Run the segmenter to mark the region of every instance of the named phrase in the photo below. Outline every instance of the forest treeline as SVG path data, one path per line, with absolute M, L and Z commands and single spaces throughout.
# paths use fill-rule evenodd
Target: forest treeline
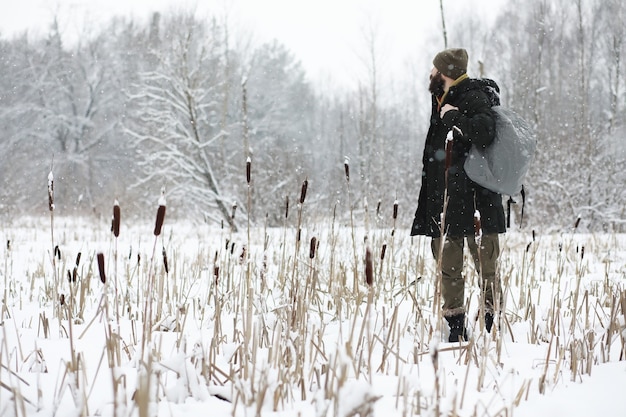
M 422 148 L 430 111 L 427 80 L 431 57 L 445 45 L 438 33 L 424 40 L 423 59 L 404 69 L 387 68 L 375 31 L 364 31 L 364 58 L 358 83 L 353 89 L 313 86 L 297 56 L 277 41 L 255 46 L 242 28 L 234 29 L 224 18 L 198 19 L 188 12 L 166 15 L 156 14 L 145 24 L 117 17 L 97 32 L 69 43 L 53 21 L 46 37 L 0 36 L 0 215 L 7 220 L 23 214 L 38 215 L 48 210 L 46 189 L 48 173 L 53 171 L 57 214 L 108 218 L 116 199 L 127 216 L 152 218 L 162 189 L 168 200 L 168 216 L 215 224 L 243 225 L 248 216 L 253 224 L 274 226 L 293 222 L 303 183 L 307 181 L 306 211 L 308 218 L 348 220 L 351 212 L 370 226 L 391 227 L 394 202 L 400 206 L 396 227 L 410 226 L 419 190 Z M 626 6 L 621 0 L 529 1 L 503 7 L 493 26 L 487 27 L 479 15 L 464 15 L 447 21 L 448 44 L 467 48 L 470 54 L 470 76 L 494 78 L 501 86 L 503 103 L 526 117 L 535 127 L 538 139 L 537 155 L 528 177 L 524 221 L 526 227 L 548 230 L 571 228 L 580 216 L 580 227 L 594 231 L 625 231 L 626 173 L 626 98 L 624 68 Z M 512 216 L 519 220 L 521 201 L 517 196 Z M 245 164 L 249 159 L 251 169 L 248 183 Z

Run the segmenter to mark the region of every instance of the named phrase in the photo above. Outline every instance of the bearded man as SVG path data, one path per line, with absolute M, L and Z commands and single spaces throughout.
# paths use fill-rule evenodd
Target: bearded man
M 495 116 L 490 107 L 499 104 L 498 87 L 492 80 L 469 78 L 467 74 L 468 53 L 464 48 L 442 50 L 435 56 L 430 76 L 430 91 L 432 95 L 432 112 L 424 150 L 420 193 L 411 235 L 423 235 L 431 237 L 431 249 L 436 260 L 441 261 L 443 309 L 443 315 L 450 328 L 448 340 L 454 342 L 468 339 L 467 333 L 463 270 L 463 251 L 466 240 L 480 278 L 481 294 L 481 311 L 484 315 L 485 328 L 490 333 L 501 292 L 497 268 L 499 253 L 499 234 L 506 231 L 505 219 L 501 195 L 482 187 L 468 178 L 463 167 L 471 146 L 487 147 L 495 137 Z M 451 151 L 446 164 L 446 138 L 450 130 L 454 132 Z M 476 234 L 475 217 L 478 212 L 480 221 L 480 233 Z M 444 195 L 447 187 L 448 200 L 444 217 Z

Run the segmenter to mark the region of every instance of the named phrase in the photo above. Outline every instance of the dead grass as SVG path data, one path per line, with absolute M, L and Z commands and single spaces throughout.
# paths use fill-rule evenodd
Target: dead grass
M 623 270 L 613 261 L 623 237 L 568 234 L 562 236 L 516 233 L 504 238 L 501 273 L 504 291 L 503 312 L 497 334 L 486 334 L 470 314 L 479 310 L 477 276 L 469 266 L 466 271 L 472 340 L 462 345 L 440 344 L 446 339 L 439 312 L 439 294 L 427 240 L 396 230 L 397 202 L 393 203 L 393 214 L 376 228 L 358 227 L 354 211 L 349 213 L 350 225 L 342 228 L 334 216 L 329 223 L 310 221 L 305 209 L 306 180 L 297 206 L 297 229 L 248 228 L 244 233 L 166 223 L 164 203 L 158 207 L 151 248 L 142 246 L 150 240 L 150 225 L 98 227 L 92 232 L 72 231 L 54 222 L 59 249 L 52 258 L 32 252 L 35 244 L 19 238 L 17 230 L 4 254 L 2 328 L 0 348 L 0 414 L 30 416 L 44 409 L 56 411 L 73 407 L 80 414 L 150 416 L 164 402 L 181 403 L 190 398 L 203 402 L 215 397 L 231 402 L 233 416 L 245 410 L 259 417 L 268 411 L 288 410 L 300 401 L 310 402 L 320 416 L 372 415 L 377 403 L 383 401 L 403 415 L 512 415 L 519 404 L 568 380 L 582 381 L 598 364 L 625 359 L 626 295 Z M 538 347 L 533 369 L 516 382 L 507 376 L 507 348 L 520 343 Z M 56 353 L 44 347 L 61 338 L 67 349 Z M 374 388 L 378 379 L 393 381 L 383 395 Z M 53 394 L 41 391 L 42 379 L 55 387 Z M 111 397 L 102 404 L 100 391 L 105 385 Z M 16 271 L 15 262 L 24 258 L 32 261 Z M 30 332 L 30 338 L 17 337 L 17 328 Z M 39 306 L 37 314 L 30 313 L 26 305 Z

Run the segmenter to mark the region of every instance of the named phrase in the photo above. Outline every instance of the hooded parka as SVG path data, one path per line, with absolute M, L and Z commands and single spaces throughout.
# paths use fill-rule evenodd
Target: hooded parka
M 473 182 L 466 174 L 463 167 L 472 144 L 483 147 L 487 146 L 493 141 L 495 134 L 495 116 L 490 107 L 499 104 L 498 87 L 493 80 L 464 78 L 450 88 L 441 103 L 433 95 L 431 121 L 424 148 L 422 176 L 418 204 L 412 228 L 411 235 L 440 236 L 441 216 L 443 209 L 445 182 L 445 143 L 448 132 L 455 126 L 463 133 L 455 132 L 452 147 L 452 156 L 448 176 L 448 202 L 445 221 L 446 234 L 450 237 L 461 237 L 474 235 L 474 210 L 480 211 L 482 234 L 505 233 L 506 227 L 501 194 L 489 190 Z M 450 110 L 440 119 L 440 108 L 446 104 L 454 105 L 458 110 Z

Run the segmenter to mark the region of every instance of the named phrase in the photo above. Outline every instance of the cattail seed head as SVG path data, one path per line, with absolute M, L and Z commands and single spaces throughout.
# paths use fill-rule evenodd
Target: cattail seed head
M 48 175 L 48 193 L 49 211 L 54 211 L 54 183 L 53 174 L 51 170 Z
M 239 259 L 240 264 L 242 264 L 246 261 L 247 255 L 247 249 L 245 245 L 243 245 L 242 248 L 242 250 L 240 254 Z
M 164 268 L 167 275 L 169 272 L 168 262 L 167 255 L 165 248 L 163 246 L 162 251 L 162 253 Z
M 66 295 L 62 294 L 60 296 L 60 305 L 63 306 L 65 305 L 65 296 Z
M 217 285 L 219 280 L 219 274 L 220 268 L 217 264 L 216 266 L 215 264 L 213 273 L 214 277 L 214 281 L 215 285 Z
M 393 210 L 393 220 L 396 220 L 398 215 L 398 200 L 396 200 L 394 201 Z
M 61 251 L 58 245 L 56 245 L 54 249 L 54 256 L 57 257 L 58 260 L 61 260 Z
M 373 262 L 371 250 L 368 248 L 366 249 L 365 264 L 365 273 L 366 283 L 370 288 L 373 284 Z
M 232 206 L 231 219 L 234 220 L 236 212 L 237 206 L 237 202 L 235 201 L 233 201 Z
M 246 163 L 246 178 L 247 184 L 250 184 L 251 180 L 251 159 L 252 158 L 248 157 Z
M 76 259 L 75 265 L 77 266 L 75 267 L 78 267 L 81 259 L 81 252 L 78 252 Z
M 316 237 L 312 237 L 310 243 L 310 247 L 309 258 L 312 259 L 315 257 L 315 256 L 317 241 Z
M 99 273 L 100 279 L 103 284 L 106 283 L 105 267 L 104 262 L 104 254 L 102 253 L 98 253 L 97 256 L 97 260 Z
M 387 245 L 385 242 L 382 247 L 380 258 L 382 262 L 383 261 L 385 257 L 387 246 Z
M 474 213 L 474 224 L 475 238 L 479 241 L 482 235 L 481 218 L 481 217 L 480 213 L 477 209 Z
M 166 211 L 166 200 L 164 195 L 164 191 L 162 191 L 162 194 L 159 200 L 159 206 L 157 211 L 157 215 L 155 223 L 154 233 L 155 237 L 160 235 L 163 224 Z
M 302 185 L 300 199 L 300 204 L 303 204 L 305 200 L 308 186 L 308 179 L 305 179 Z
M 349 158 L 345 157 L 344 160 L 344 169 L 347 182 L 349 183 L 350 177 L 349 162 Z
M 118 201 L 116 200 L 114 204 L 113 210 L 112 231 L 115 237 L 119 237 L 121 214 L 120 207 Z
M 285 219 L 289 218 L 288 217 L 289 211 L 289 197 L 287 194 L 285 204 Z
M 447 137 L 445 144 L 445 167 L 446 171 L 450 168 L 451 164 L 452 157 L 453 139 L 453 132 L 454 131 L 450 130 Z
M 578 218 L 577 216 L 577 218 L 574 225 L 574 229 L 577 229 L 580 223 L 581 219 L 580 215 Z

